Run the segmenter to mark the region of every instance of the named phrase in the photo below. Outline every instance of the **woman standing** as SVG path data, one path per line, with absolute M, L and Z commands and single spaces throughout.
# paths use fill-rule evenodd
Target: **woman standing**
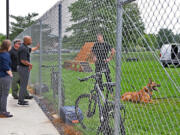
M 11 41 L 9 40 L 4 40 L 2 43 L 1 47 L 0 45 L 0 117 L 3 118 L 1 117 L 6 118 L 14 116 L 12 115 L 8 112 L 7 111 L 7 99 L 9 91 L 12 78 L 13 77 L 11 69 L 11 61 L 10 56 L 8 52 L 11 48 Z

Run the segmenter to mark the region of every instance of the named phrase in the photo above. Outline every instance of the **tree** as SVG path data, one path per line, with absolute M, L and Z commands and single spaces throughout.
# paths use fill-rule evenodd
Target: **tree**
M 41 32 L 42 38 L 42 45 L 43 43 L 42 49 L 45 50 L 49 50 L 56 49 L 57 51 L 58 47 L 58 43 L 59 37 L 58 35 L 54 35 L 53 33 L 53 29 L 51 25 L 50 24 L 42 23 L 42 27 L 41 25 L 42 31 L 41 29 L 42 34 Z M 40 23 L 36 23 L 32 25 L 31 28 L 31 36 L 33 40 L 33 42 L 35 45 L 40 42 Z
M 165 28 L 166 29 L 163 28 L 161 29 L 160 29 L 157 35 L 157 41 L 160 47 L 164 44 L 173 43 L 177 42 L 175 41 L 177 40 L 178 42 L 178 36 L 176 37 L 172 31 L 172 30 Z
M 175 42 L 178 43 L 180 43 L 180 34 L 176 34 L 174 38 L 175 38 Z
M 2 41 L 6 39 L 6 36 L 4 34 L 0 33 L 0 43 L 1 45 Z
M 64 47 L 68 47 L 81 48 L 81 47 L 85 42 L 92 41 L 96 41 L 96 34 L 101 32 L 104 36 L 105 40 L 109 42 L 111 45 L 115 46 L 116 42 L 116 20 L 117 16 L 116 9 L 116 0 L 79 0 L 75 2 L 69 7 L 69 11 L 71 12 L 72 16 L 71 22 L 72 21 L 73 22 L 72 26 L 68 27 L 65 32 L 72 32 L 72 35 L 68 37 L 66 36 L 64 41 L 63 44 Z M 129 41 L 133 42 L 135 40 L 140 36 L 137 31 L 137 30 L 142 33 L 144 33 L 144 25 L 140 16 L 140 13 L 138 7 L 136 3 L 132 3 L 125 6 L 124 5 L 123 24 L 123 36 L 125 37 L 123 40 L 123 45 L 126 46 L 126 42 Z
M 123 47 L 127 47 L 127 45 L 128 43 L 128 46 L 132 46 L 132 45 L 136 46 L 137 44 L 137 39 L 141 38 L 141 34 L 142 35 L 146 34 L 144 32 L 145 28 L 144 24 L 140 15 L 140 10 L 139 12 L 138 5 L 135 3 L 130 3 L 132 4 L 128 4 L 124 6 L 123 23 Z
M 156 35 L 152 34 L 144 34 L 143 36 L 138 39 L 138 45 L 142 47 L 145 47 L 148 51 L 149 49 L 149 47 L 153 50 L 158 48 L 158 45 Z
M 32 25 L 36 20 L 34 19 L 37 15 L 38 17 L 38 13 L 31 13 L 30 15 L 30 13 L 26 16 L 18 16 L 10 15 L 11 18 L 15 20 L 15 22 L 11 22 L 10 25 L 11 23 L 10 30 L 10 39 L 12 40 L 26 28 Z

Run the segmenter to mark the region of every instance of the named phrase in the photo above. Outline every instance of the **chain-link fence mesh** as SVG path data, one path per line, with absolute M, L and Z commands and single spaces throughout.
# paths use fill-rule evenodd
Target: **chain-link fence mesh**
M 39 19 L 30 27 L 25 30 L 19 35 L 15 38 L 18 39 L 22 39 L 23 41 L 23 37 L 28 35 L 32 37 L 33 42 L 31 47 L 35 47 L 39 42 L 40 44 L 40 49 L 35 51 L 31 53 L 31 61 L 33 65 L 33 69 L 32 69 L 29 82 L 34 87 L 35 91 L 36 94 L 44 96 L 47 99 L 51 102 L 56 110 L 57 112 L 58 100 L 58 81 L 59 65 L 58 61 L 59 55 L 58 51 L 59 43 L 59 3 L 61 2 L 58 2 L 49 10 Z
M 64 0 L 59 2 L 44 14 L 37 22 L 20 34 L 17 38 L 21 39 L 26 35 L 32 36 L 33 44 L 41 43 L 40 50 L 35 52 L 31 55 L 31 59 L 33 66 L 30 82 L 33 84 L 37 83 L 41 85 L 41 89 L 39 93 L 51 101 L 58 111 L 58 97 L 61 97 L 61 102 L 66 106 L 75 106 L 75 111 L 79 122 L 73 125 L 83 134 L 92 135 L 96 134 L 111 135 L 115 133 L 120 134 L 178 134 L 180 131 L 179 123 L 180 97 L 180 24 L 179 16 L 180 12 L 180 2 L 176 0 L 167 1 L 163 0 L 128 0 Z M 115 108 L 115 104 L 120 105 L 118 110 Z M 119 127 L 119 133 L 117 133 L 115 128 Z M 57 96 L 59 88 L 61 95 Z M 122 36 L 116 36 L 121 34 L 122 28 Z M 114 123 L 119 124 L 117 127 Z

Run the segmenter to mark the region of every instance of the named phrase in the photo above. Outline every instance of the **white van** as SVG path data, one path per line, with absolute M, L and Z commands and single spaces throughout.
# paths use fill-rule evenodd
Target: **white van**
M 165 44 L 161 47 L 160 52 L 160 60 L 162 63 L 164 67 L 166 67 L 171 64 L 178 66 L 180 65 L 180 44 L 174 43 L 170 44 Z

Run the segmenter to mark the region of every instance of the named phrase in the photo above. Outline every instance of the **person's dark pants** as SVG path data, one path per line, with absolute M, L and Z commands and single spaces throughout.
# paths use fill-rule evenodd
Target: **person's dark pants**
M 18 94 L 20 83 L 20 77 L 18 72 L 13 72 L 13 76 L 12 85 L 12 96 L 14 97 L 18 97 L 19 94 Z M 29 96 L 29 93 L 27 92 L 27 88 L 26 90 L 25 93 L 26 91 L 26 96 Z
M 22 66 L 18 66 L 18 71 L 20 79 L 20 88 L 19 97 L 19 101 L 24 101 L 25 97 L 27 93 L 27 87 L 30 73 L 29 68 L 29 67 Z
M 0 113 L 5 112 L 7 112 L 7 99 L 9 92 L 10 87 L 12 78 L 10 76 L 6 76 L 4 77 L 0 77 Z
M 96 74 L 98 72 L 100 72 L 104 70 L 107 72 L 104 72 L 106 79 L 107 82 L 112 82 L 110 75 L 110 70 L 108 64 L 109 63 L 101 62 L 96 62 L 95 65 L 96 68 L 95 69 Z M 98 74 L 98 79 L 96 80 L 99 85 L 100 88 L 103 92 L 104 89 L 102 83 L 103 85 L 102 78 L 102 74 Z M 111 85 L 109 85 L 108 88 L 107 88 L 110 93 L 114 92 L 113 91 L 113 89 Z

